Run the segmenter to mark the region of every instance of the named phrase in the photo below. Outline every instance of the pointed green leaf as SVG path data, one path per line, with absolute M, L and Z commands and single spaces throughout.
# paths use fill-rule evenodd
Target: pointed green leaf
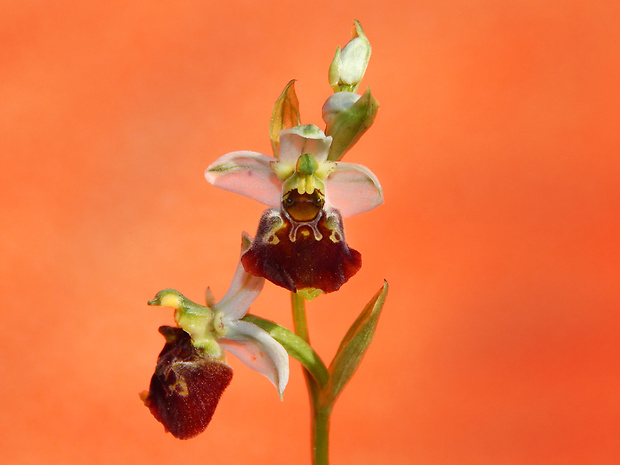
M 332 136 L 333 140 L 328 155 L 328 160 L 333 161 L 339 161 L 344 155 L 359 139 L 370 127 L 374 121 L 379 105 L 375 98 L 371 94 L 370 89 L 368 89 L 357 102 L 347 109 L 341 111 L 332 118 L 327 125 L 325 132 L 327 136 Z
M 267 332 L 278 342 L 283 346 L 289 355 L 299 361 L 312 375 L 319 385 L 322 387 L 327 384 L 329 376 L 328 370 L 321 359 L 311 346 L 294 333 L 276 323 L 251 314 L 246 314 L 242 319 L 254 324 Z
M 279 149 L 280 131 L 300 125 L 299 103 L 295 91 L 294 86 L 295 80 L 291 80 L 287 85 L 274 105 L 270 122 L 270 135 L 274 156 L 278 159 Z
M 385 281 L 383 286 L 365 307 L 357 319 L 352 325 L 344 337 L 338 350 L 329 368 L 330 378 L 326 394 L 325 402 L 328 406 L 333 403 L 359 366 L 374 335 L 379 316 L 384 304 L 388 289 L 388 283 Z

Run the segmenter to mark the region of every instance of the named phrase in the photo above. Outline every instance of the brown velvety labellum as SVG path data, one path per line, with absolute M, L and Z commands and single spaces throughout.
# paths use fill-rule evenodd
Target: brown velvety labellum
M 246 271 L 256 276 L 261 276 L 282 287 L 294 292 L 307 288 L 321 289 L 325 293 L 336 291 L 361 268 L 361 255 L 355 250 L 348 247 L 345 240 L 340 215 L 332 211 L 329 216 L 324 211 L 315 225 L 292 224 L 286 214 L 275 209 L 265 211 L 260 221 L 256 237 L 251 247 L 243 254 L 241 261 Z M 294 242 L 290 237 L 290 231 L 295 227 Z M 274 224 L 282 225 L 274 231 Z M 320 233 L 319 241 L 314 230 Z
M 189 439 L 203 432 L 211 420 L 221 395 L 232 379 L 232 368 L 226 364 L 206 357 L 192 345 L 191 338 L 186 332 L 179 328 L 163 326 L 158 329 L 166 339 L 166 343 L 158 358 L 155 372 L 152 377 L 148 394 L 141 396 L 155 418 L 163 424 L 166 430 L 178 439 Z

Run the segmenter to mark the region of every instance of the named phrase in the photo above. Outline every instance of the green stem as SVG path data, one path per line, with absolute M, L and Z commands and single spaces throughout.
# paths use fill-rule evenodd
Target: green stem
M 297 293 L 291 292 L 291 303 L 293 315 L 293 323 L 296 334 L 300 337 L 306 342 L 309 343 L 309 331 L 308 331 L 306 314 L 305 305 L 305 300 L 300 296 Z
M 311 426 L 312 456 L 312 461 L 313 465 L 329 465 L 329 436 L 331 412 L 331 407 L 328 408 L 315 404 L 313 410 L 313 416 Z
M 331 405 L 324 405 L 321 401 L 321 388 L 313 376 L 304 368 L 303 370 L 309 396 L 311 415 L 311 423 L 312 465 L 329 465 L 329 433 L 331 409 Z M 309 344 L 309 332 L 307 322 L 305 306 L 305 301 L 302 297 L 295 293 L 291 293 L 291 303 L 295 333 Z

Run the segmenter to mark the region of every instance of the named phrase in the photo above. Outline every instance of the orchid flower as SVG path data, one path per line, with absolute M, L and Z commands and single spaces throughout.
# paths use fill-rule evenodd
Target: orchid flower
M 215 186 L 250 197 L 271 207 L 263 213 L 255 240 L 249 250 L 242 255 L 241 261 L 248 273 L 263 277 L 294 292 L 302 292 L 311 297 L 321 292 L 331 292 L 336 290 L 361 268 L 361 255 L 347 246 L 341 218 L 371 210 L 383 202 L 382 190 L 376 176 L 365 166 L 327 159 L 332 139 L 314 125 L 303 125 L 280 131 L 278 158 L 251 151 L 237 151 L 222 156 L 206 169 L 205 175 L 207 180 Z
M 250 305 L 262 290 L 265 279 L 248 274 L 240 263 L 228 292 L 217 304 L 207 289 L 207 305 L 203 306 L 192 302 L 177 291 L 171 289 L 161 290 L 149 304 L 174 308 L 177 327 L 162 326 L 159 331 L 166 339 L 166 343 L 158 358 L 156 369 L 151 381 L 149 392 L 140 395 L 158 421 L 177 438 L 188 439 L 204 431 L 211 419 L 221 395 L 232 379 L 232 369 L 226 362 L 225 351 L 232 353 L 251 368 L 266 376 L 276 387 L 281 398 L 288 381 L 289 373 L 289 362 L 286 350 L 265 331 L 252 323 L 241 320 L 248 310 Z M 246 251 L 251 240 L 244 236 L 242 252 Z

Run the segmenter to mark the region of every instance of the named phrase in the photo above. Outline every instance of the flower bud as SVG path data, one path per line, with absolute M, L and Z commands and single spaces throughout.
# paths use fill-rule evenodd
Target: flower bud
M 365 35 L 359 21 L 354 21 L 353 37 L 345 46 L 342 50 L 338 47 L 336 51 L 334 59 L 330 65 L 328 78 L 331 86 L 335 92 L 344 91 L 355 92 L 358 88 L 366 70 L 371 54 L 371 46 Z
M 359 139 L 368 129 L 374 121 L 379 105 L 372 95 L 369 88 L 365 93 L 349 106 L 349 102 L 343 100 L 340 105 L 336 99 L 333 103 L 329 98 L 324 107 L 323 112 L 329 119 L 325 133 L 333 138 L 328 155 L 328 160 L 333 161 L 339 161 L 343 156 Z M 338 92 L 331 97 L 340 98 Z M 341 94 L 346 94 L 350 92 L 341 92 Z
M 344 92 L 336 92 L 327 99 L 322 108 L 322 117 L 325 123 L 327 124 L 338 114 L 343 111 L 348 109 L 360 99 L 361 95 L 355 93 L 342 91 Z

